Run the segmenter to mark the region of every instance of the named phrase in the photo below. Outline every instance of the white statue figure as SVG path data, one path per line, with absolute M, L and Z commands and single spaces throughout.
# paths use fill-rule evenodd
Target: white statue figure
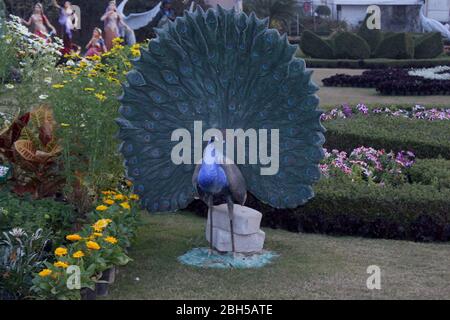
M 152 9 L 148 11 L 140 13 L 133 13 L 126 16 L 124 13 L 124 9 L 129 0 L 123 0 L 117 7 L 117 11 L 122 17 L 125 24 L 130 28 L 122 28 L 120 31 L 122 37 L 125 38 L 127 44 L 132 45 L 136 43 L 136 39 L 134 31 L 144 27 L 150 24 L 156 16 L 160 10 L 161 2 Z
M 425 16 L 424 11 L 425 6 L 425 2 L 424 2 L 420 10 L 420 16 L 423 29 L 426 32 L 437 32 L 441 33 L 442 36 L 445 37 L 450 40 L 450 30 L 437 20 L 431 19 Z

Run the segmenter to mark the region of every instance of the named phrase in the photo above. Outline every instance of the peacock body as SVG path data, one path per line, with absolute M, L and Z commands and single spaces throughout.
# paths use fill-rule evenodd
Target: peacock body
M 317 110 L 318 99 L 315 94 L 317 87 L 311 82 L 311 71 L 307 71 L 303 60 L 294 57 L 297 47 L 289 44 L 286 37 L 267 27 L 267 20 L 258 19 L 254 14 L 237 13 L 219 8 L 217 10 L 209 9 L 205 12 L 199 8 L 194 12 L 187 12 L 161 29 L 156 30 L 157 37 L 151 40 L 147 49 L 143 49 L 139 58 L 133 62 L 134 69 L 128 74 L 121 101 L 120 117 L 117 121 L 120 127 L 119 138 L 123 141 L 120 148 L 125 160 L 128 178 L 134 182 L 134 191 L 140 196 L 143 206 L 151 212 L 166 212 L 184 208 L 195 198 L 195 189 L 191 183 L 196 163 L 176 165 L 171 160 L 172 149 L 179 141 L 171 141 L 171 134 L 175 129 L 184 128 L 194 135 L 194 121 L 202 121 L 203 128 L 232 129 L 279 129 L 279 170 L 277 174 L 264 176 L 260 175 L 261 163 L 239 165 L 249 191 L 259 199 L 275 208 L 293 208 L 305 203 L 313 196 L 312 184 L 321 178 L 318 163 L 323 158 L 324 129 L 320 122 L 321 111 Z

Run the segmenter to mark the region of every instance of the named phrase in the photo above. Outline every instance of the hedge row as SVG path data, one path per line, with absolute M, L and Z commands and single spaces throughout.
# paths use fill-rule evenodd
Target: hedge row
M 307 58 L 303 58 L 305 61 L 308 68 L 337 68 L 360 69 L 374 69 L 397 68 L 426 68 L 446 65 L 450 67 L 450 57 L 439 57 L 441 58 L 427 59 L 405 59 L 401 60 L 389 59 L 366 59 L 362 60 L 348 59 L 327 59 Z
M 402 239 L 418 241 L 450 241 L 450 188 L 439 190 L 433 185 L 407 184 L 400 187 L 369 185 L 365 183 L 355 183 L 346 178 L 341 179 L 322 179 L 315 187 L 315 197 L 305 205 L 294 209 L 274 209 L 262 203 L 250 194 L 246 205 L 263 213 L 262 225 L 267 227 L 280 228 L 295 232 L 324 233 L 338 235 L 351 235 L 375 238 Z M 189 209 L 205 217 L 207 211 L 205 205 L 199 201 L 195 201 L 190 205 Z
M 450 159 L 450 133 L 448 121 L 432 121 L 409 119 L 398 117 L 389 117 L 382 115 L 375 116 L 355 116 L 349 119 L 337 119 L 328 121 L 324 124 L 327 129 L 325 147 L 329 149 L 336 149 L 348 152 L 362 145 L 380 149 L 399 151 L 404 150 L 410 150 L 414 152 L 418 158 L 437 158 L 439 155 L 446 159 Z

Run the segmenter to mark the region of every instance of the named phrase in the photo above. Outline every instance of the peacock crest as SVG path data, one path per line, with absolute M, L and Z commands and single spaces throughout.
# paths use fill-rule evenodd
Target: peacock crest
M 120 127 L 119 138 L 123 141 L 120 150 L 124 156 L 127 175 L 134 183 L 135 192 L 140 195 L 143 205 L 151 212 L 172 211 L 186 207 L 193 199 L 194 191 L 191 180 L 195 164 L 174 165 L 171 160 L 171 150 L 179 141 L 170 141 L 173 130 L 185 128 L 193 134 L 195 121 L 202 121 L 203 128 L 234 129 L 279 129 L 279 170 L 276 175 L 260 176 L 260 164 L 249 164 L 240 166 L 250 192 L 262 201 L 276 208 L 292 208 L 305 203 L 314 195 L 311 185 L 320 179 L 318 164 L 323 157 L 324 129 L 320 123 L 321 110 L 317 110 L 318 99 L 315 93 L 318 89 L 311 81 L 311 71 L 307 71 L 303 60 L 294 57 L 297 47 L 289 44 L 285 35 L 281 36 L 275 29 L 268 29 L 267 20 L 258 19 L 253 13 L 249 16 L 243 13 L 236 14 L 234 10 L 226 11 L 218 6 L 217 10 L 210 9 L 205 12 L 199 7 L 194 13 L 186 13 L 161 29 L 156 29 L 157 37 L 149 42 L 148 49 L 143 49 L 141 57 L 133 62 L 134 69 L 128 74 L 121 101 L 120 117 L 117 121 Z

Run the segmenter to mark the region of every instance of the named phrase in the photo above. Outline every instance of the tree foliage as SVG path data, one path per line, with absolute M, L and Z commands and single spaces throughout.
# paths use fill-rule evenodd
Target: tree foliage
M 269 18 L 269 25 L 273 27 L 277 26 L 277 22 L 281 22 L 286 26 L 288 25 L 290 20 L 293 19 L 298 11 L 298 2 L 295 0 L 249 0 L 244 2 L 244 11 L 249 14 L 249 13 L 254 12 L 260 18 Z

